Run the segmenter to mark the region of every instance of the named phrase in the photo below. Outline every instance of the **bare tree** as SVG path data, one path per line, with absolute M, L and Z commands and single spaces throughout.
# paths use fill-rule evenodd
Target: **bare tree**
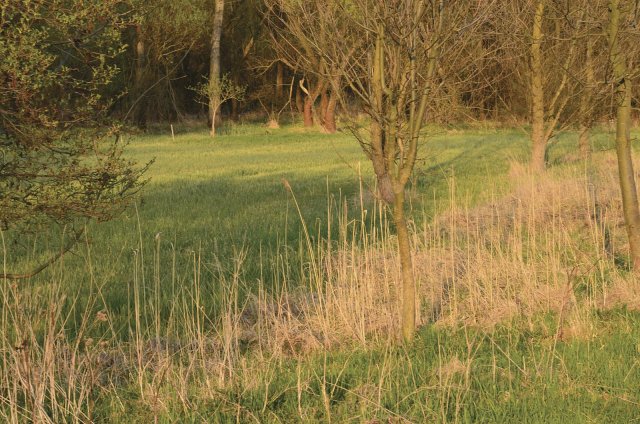
M 307 34 L 311 27 L 317 29 L 316 25 L 319 21 L 314 18 L 313 23 L 308 22 L 302 17 L 308 17 L 315 10 L 322 14 L 322 19 L 327 16 L 337 17 L 336 9 L 340 2 L 333 1 L 323 2 L 322 6 L 317 1 L 305 2 L 299 2 L 287 0 L 266 0 L 268 11 L 266 15 L 272 31 L 272 43 L 278 56 L 278 62 L 286 64 L 288 68 L 297 70 L 302 76 L 296 87 L 296 96 L 305 95 L 300 100 L 304 126 L 311 127 L 315 124 L 315 104 L 318 98 L 322 97 L 321 108 L 319 115 L 321 125 L 326 131 L 331 133 L 336 131 L 335 110 L 338 101 L 336 89 L 339 85 L 330 80 L 333 73 L 324 57 L 322 44 L 331 43 L 338 39 L 339 35 L 330 35 L 336 39 L 332 40 L 328 33 L 318 38 L 319 31 L 314 31 L 314 35 Z
M 222 32 L 225 0 L 215 0 L 215 10 L 213 18 L 211 41 L 210 66 L 209 75 L 209 82 L 211 86 L 208 92 L 209 96 L 209 106 L 210 136 L 215 137 L 215 123 L 216 113 L 221 102 L 219 96 L 215 93 L 219 92 L 221 71 L 220 70 L 220 41 Z
M 628 65 L 633 53 L 633 48 L 640 40 L 637 32 L 631 41 L 625 36 L 626 24 L 634 24 L 630 17 L 629 9 L 630 4 L 622 0 L 610 0 L 608 5 L 609 13 L 608 32 L 609 51 L 615 92 L 616 112 L 616 149 L 624 215 L 629 242 L 632 265 L 635 271 L 640 270 L 640 212 L 632 157 L 630 132 L 631 122 L 632 80 L 634 75 Z
M 531 29 L 531 36 L 529 78 L 531 102 L 531 141 L 532 145 L 531 168 L 537 171 L 544 170 L 546 166 L 549 142 L 560 126 L 568 124 L 572 119 L 562 119 L 567 105 L 573 98 L 576 92 L 572 87 L 571 69 L 575 65 L 578 35 L 581 18 L 584 14 L 584 9 L 572 8 L 569 1 L 565 9 L 559 10 L 550 0 L 535 0 Z
M 584 58 L 584 82 L 580 96 L 579 113 L 579 135 L 578 146 L 583 157 L 588 158 L 591 153 L 591 149 L 590 132 L 595 119 L 594 109 L 595 105 L 594 99 L 596 86 L 594 62 L 594 39 L 588 36 L 583 44 Z
M 279 9 L 287 11 L 287 19 L 282 21 L 291 39 L 304 46 L 323 64 L 315 69 L 340 94 L 338 84 L 341 80 L 359 100 L 371 119 L 369 130 L 364 132 L 354 121 L 352 131 L 372 163 L 377 180 L 380 198 L 391 207 L 398 239 L 398 249 L 402 273 L 402 293 L 401 318 L 403 339 L 411 341 L 415 331 L 416 308 L 416 292 L 409 233 L 405 211 L 405 188 L 412 174 L 418 154 L 418 146 L 424 138 L 423 130 L 429 108 L 442 93 L 443 82 L 452 77 L 441 71 L 447 60 L 458 60 L 478 21 L 480 10 L 488 10 L 490 2 L 460 1 L 392 0 L 381 2 L 372 0 L 328 1 L 313 0 L 304 2 L 289 0 L 271 0 Z
M 590 94 L 586 86 L 594 87 L 593 81 L 587 83 L 585 42 L 590 40 L 587 21 L 591 0 L 516 0 L 500 5 L 496 21 L 500 54 L 495 55 L 495 60 L 507 60 L 499 65 L 512 68 L 508 73 L 514 80 L 513 84 L 522 99 L 526 99 L 530 126 L 531 155 L 530 166 L 536 173 L 546 168 L 549 149 L 555 136 L 561 131 L 576 124 L 583 115 L 586 135 L 587 115 L 593 111 L 589 99 L 582 96 Z M 506 106 L 515 110 L 518 99 L 511 97 Z M 584 102 L 582 112 L 573 105 L 580 102 L 581 97 Z

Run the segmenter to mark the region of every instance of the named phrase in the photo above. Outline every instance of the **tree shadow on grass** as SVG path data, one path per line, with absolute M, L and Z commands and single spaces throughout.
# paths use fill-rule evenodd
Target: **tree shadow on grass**
M 290 167 L 261 170 L 236 162 L 214 177 L 198 175 L 153 181 L 145 188 L 137 205 L 119 219 L 89 229 L 87 245 L 79 246 L 75 255 L 65 261 L 66 275 L 65 289 L 81 303 L 95 288 L 86 283 L 91 279 L 100 289 L 106 305 L 115 315 L 122 314 L 120 328 L 126 328 L 125 311 L 130 309 L 132 284 L 135 278 L 147 285 L 145 299 L 151 299 L 159 288 L 164 313 L 169 315 L 176 287 L 201 285 L 203 306 L 211 311 L 220 307 L 218 296 L 222 280 L 231 281 L 236 273 L 247 286 L 242 288 L 245 294 L 254 292 L 260 283 L 270 289 L 286 280 L 292 287 L 299 283 L 309 258 L 303 235 L 303 226 L 291 194 L 283 187 L 283 177 L 291 185 L 313 244 L 326 237 L 330 227 L 332 239 L 336 240 L 341 202 L 347 201 L 348 223 L 361 217 L 357 202 L 348 202 L 358 197 L 360 183 L 356 173 L 328 173 L 322 166 L 300 170 Z M 418 167 L 415 189 L 423 195 L 423 200 L 414 205 L 414 209 L 433 210 L 433 192 L 438 202 L 449 198 L 449 184 L 442 170 L 452 169 L 461 194 L 468 190 L 481 193 L 487 189 L 486 181 L 496 181 L 506 178 L 509 158 L 522 154 L 526 143 L 509 133 L 487 133 L 435 138 L 424 145 L 422 156 L 426 158 Z M 365 182 L 373 181 L 368 167 L 362 171 Z M 420 213 L 413 213 L 416 220 L 422 219 Z

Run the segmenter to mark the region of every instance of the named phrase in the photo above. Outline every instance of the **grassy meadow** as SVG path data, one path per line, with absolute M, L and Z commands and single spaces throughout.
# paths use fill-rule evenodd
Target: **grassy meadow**
M 602 128 L 593 135 L 594 157 L 589 163 L 576 159 L 576 133 L 561 134 L 552 148 L 547 175 L 531 175 L 522 164 L 528 157 L 528 138 L 523 129 L 483 128 L 430 128 L 409 190 L 415 273 L 420 286 L 420 327 L 416 342 L 408 347 L 398 342 L 395 237 L 385 209 L 375 200 L 371 166 L 350 134 L 327 135 L 293 126 L 275 130 L 249 124 L 232 126 L 213 141 L 205 131 L 135 136 L 127 153 L 140 164 L 154 159 L 136 203 L 115 221 L 89 225 L 79 245 L 36 277 L 15 283 L 2 281 L 0 400 L 0 420 L 10 422 L 363 422 L 367 423 L 438 422 L 640 422 L 640 287 L 628 272 L 610 132 Z M 12 271 L 27 269 L 60 248 L 63 228 L 32 235 L 2 233 L 5 268 Z

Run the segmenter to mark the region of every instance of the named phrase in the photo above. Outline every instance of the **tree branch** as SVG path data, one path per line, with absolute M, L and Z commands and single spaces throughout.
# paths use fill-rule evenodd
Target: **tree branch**
M 7 280 L 21 280 L 30 278 L 38 274 L 61 258 L 77 243 L 84 232 L 84 227 L 80 230 L 75 232 L 74 237 L 65 244 L 59 252 L 51 257 L 46 261 L 27 273 L 20 274 L 6 273 L 7 272 L 0 273 L 0 278 Z

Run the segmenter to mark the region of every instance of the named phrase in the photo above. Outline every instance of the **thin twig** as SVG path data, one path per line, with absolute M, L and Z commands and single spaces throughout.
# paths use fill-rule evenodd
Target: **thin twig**
M 73 238 L 68 241 L 66 245 L 64 245 L 60 251 L 38 266 L 31 271 L 27 273 L 19 274 L 8 273 L 4 272 L 0 274 L 0 279 L 11 280 L 21 280 L 30 278 L 38 274 L 51 265 L 57 261 L 62 257 L 77 243 L 84 232 L 84 227 L 76 232 Z

